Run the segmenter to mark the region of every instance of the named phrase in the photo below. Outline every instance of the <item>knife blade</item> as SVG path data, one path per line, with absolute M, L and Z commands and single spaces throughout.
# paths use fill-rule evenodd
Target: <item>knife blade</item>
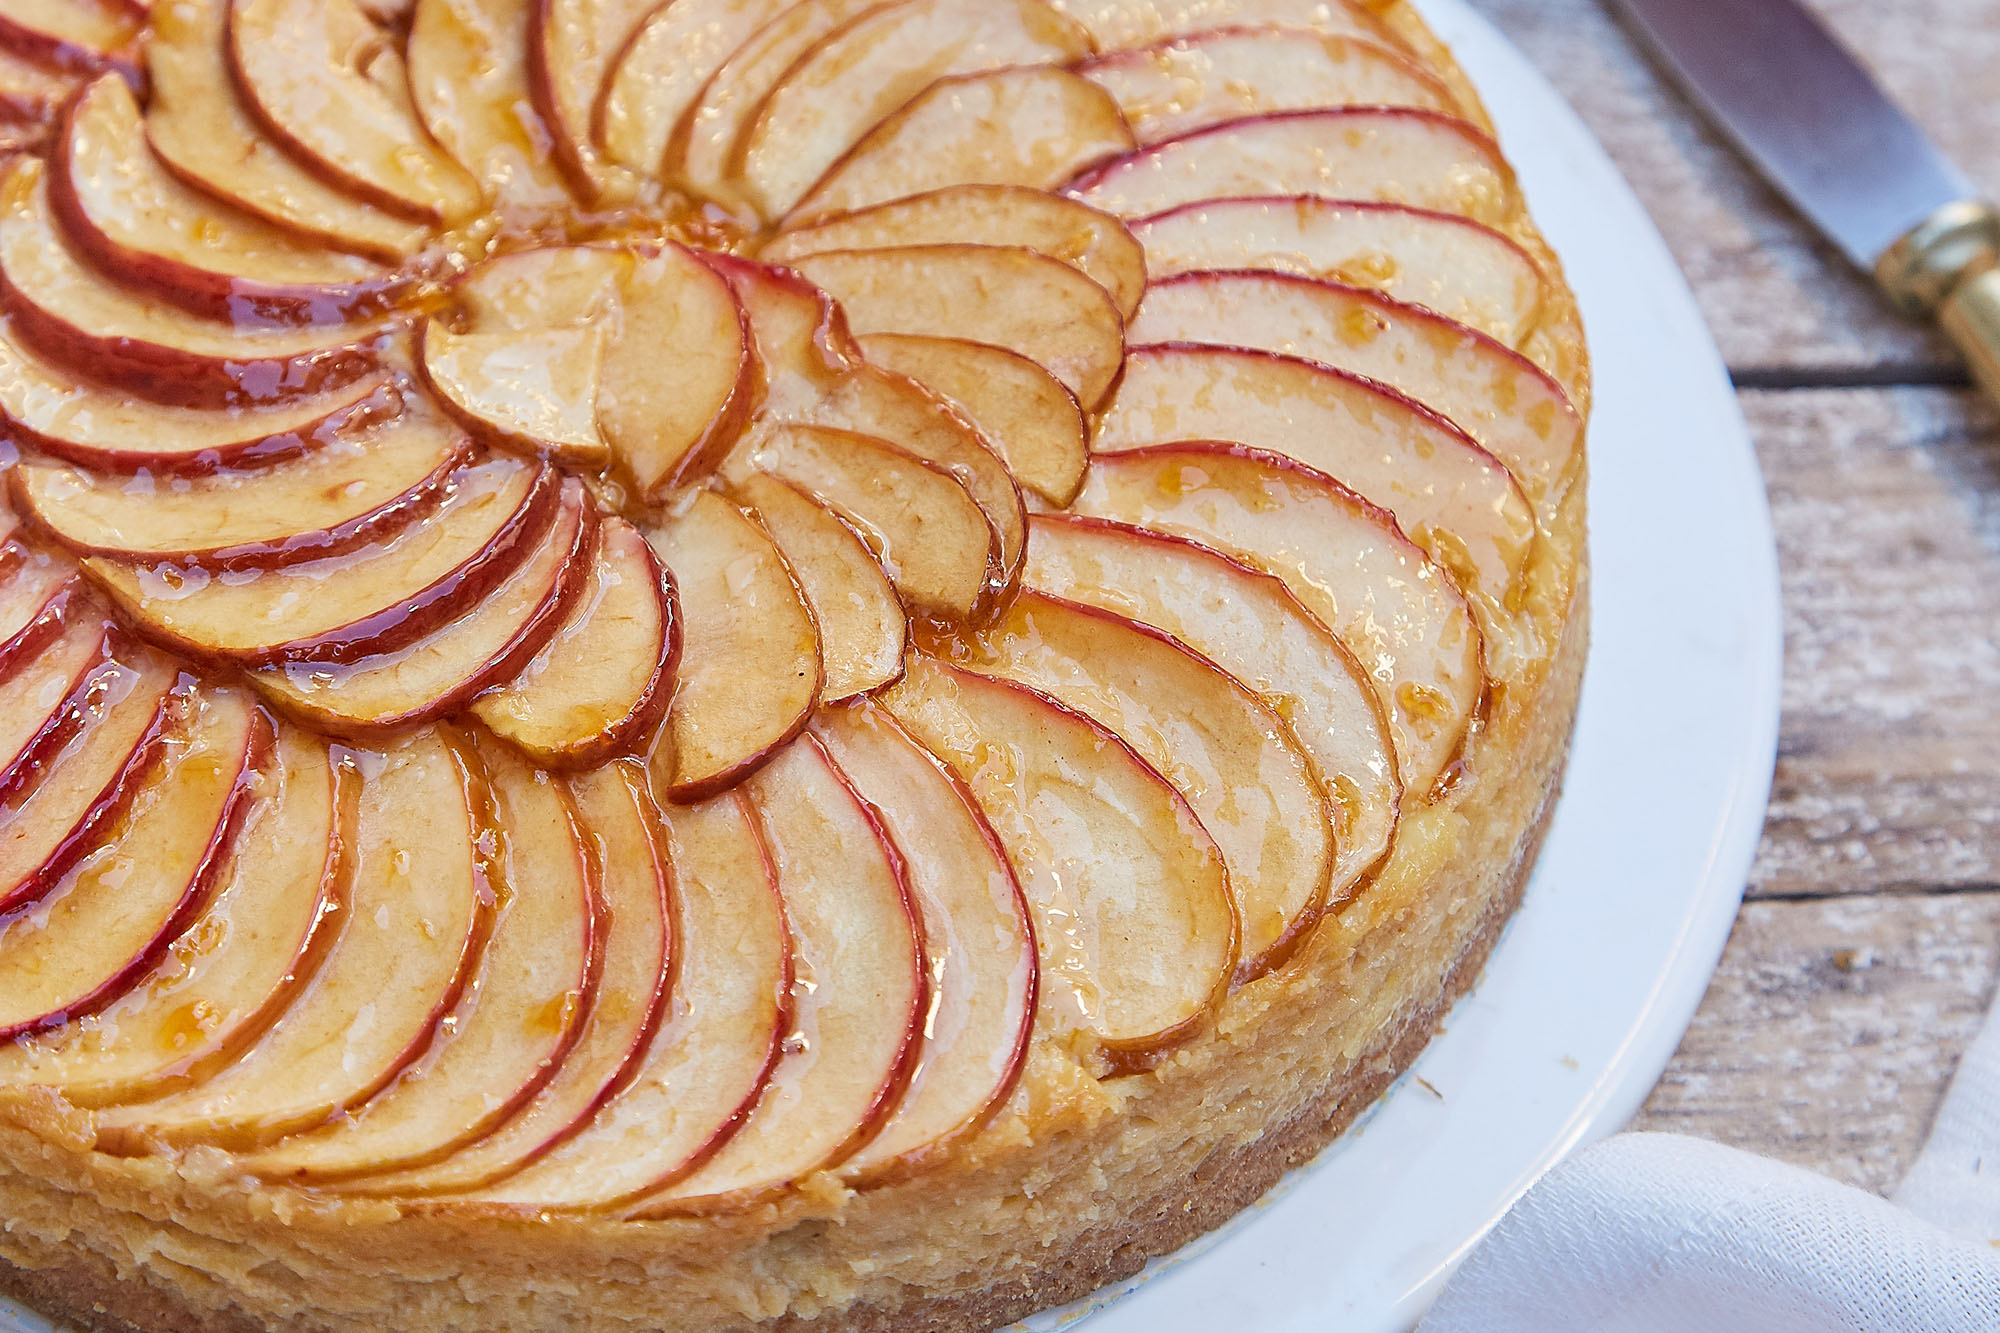
M 1974 185 L 1882 90 L 1856 57 L 1798 0 L 1608 0 L 1697 104 L 1784 195 L 1857 266 L 1874 275 L 1886 293 L 1909 312 L 1933 315 L 1958 344 L 1985 390 L 2000 403 L 2000 212 L 1980 201 Z

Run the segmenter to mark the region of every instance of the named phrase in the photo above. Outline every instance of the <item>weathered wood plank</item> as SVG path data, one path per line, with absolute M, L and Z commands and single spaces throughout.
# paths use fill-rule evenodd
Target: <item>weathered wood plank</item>
M 1633 1128 L 1690 1133 L 1800 1164 L 1879 1193 L 1895 1187 L 1925 1139 L 1959 1054 L 1979 1028 L 2000 967 L 2000 893 L 1984 892 L 1922 897 L 1851 898 L 1746 904 L 1702 1011 Z
M 1663 82 L 1598 0 L 1473 0 L 1556 84 L 1607 147 L 1652 213 L 1688 275 L 1731 366 L 1756 375 L 1804 370 L 1924 378 L 1954 373 L 1957 360 L 1939 337 L 1886 311 L 1871 287 L 1808 229 Z M 2000 0 L 1920 0 L 1888 6 L 1868 0 L 1814 0 L 1988 193 L 2000 196 L 2000 80 Z
M 1743 397 L 1766 475 L 1782 553 L 1787 643 L 1780 761 L 1770 818 L 1753 877 L 1752 894 L 1863 893 L 2000 884 L 2000 560 L 2000 434 L 1991 411 L 1967 391 L 1900 389 L 1746 393 Z

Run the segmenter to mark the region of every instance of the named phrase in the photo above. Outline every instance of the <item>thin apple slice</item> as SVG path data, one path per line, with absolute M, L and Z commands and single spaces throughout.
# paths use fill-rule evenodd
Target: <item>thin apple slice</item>
M 0 698 L 0 800 L 21 794 L 47 767 L 47 761 L 69 743 L 90 718 L 93 703 L 99 701 L 108 680 L 124 680 L 122 669 L 112 661 L 114 649 L 109 623 L 87 605 L 65 609 L 56 637 L 12 662 Z
M 320 660 L 278 662 L 258 668 L 253 682 L 294 714 L 332 733 L 364 736 L 448 716 L 488 689 L 513 678 L 547 645 L 583 591 L 595 537 L 596 513 L 581 480 L 567 478 L 555 520 L 524 559 L 471 609 L 460 609 L 457 618 L 419 639 L 375 655 L 333 664 Z
M 0 188 L 0 292 L 16 337 L 51 361 L 158 403 L 187 407 L 217 408 L 276 400 L 337 388 L 367 373 L 377 365 L 383 335 L 367 326 L 243 329 L 168 309 L 129 293 L 83 268 L 64 246 L 49 215 L 45 164 L 27 157 L 13 164 Z
M 754 511 L 796 575 L 819 631 L 825 672 L 822 703 L 836 702 L 877 689 L 901 674 L 908 633 L 907 616 L 887 576 L 859 534 L 830 510 L 793 484 L 764 473 L 752 473 L 731 484 L 734 495 Z
M 1154 144 L 1084 174 L 1069 187 L 1072 196 L 1122 217 L 1144 216 L 1203 199 L 1252 195 L 1306 195 L 1398 203 L 1452 213 L 1490 226 L 1516 216 L 1521 204 L 1512 172 L 1492 140 L 1472 124 L 1441 113 L 1402 108 L 1350 108 L 1270 114 L 1225 122 Z
M 434 319 L 424 325 L 418 362 L 424 379 L 443 405 L 470 430 L 496 443 L 565 460 L 586 468 L 599 469 L 611 461 L 613 451 L 600 428 L 597 408 L 606 332 L 604 324 L 540 330 L 530 337 L 517 332 L 458 333 Z
M 1431 312 L 1367 290 L 1294 275 L 1252 270 L 1186 274 L 1151 285 L 1131 328 L 1134 343 L 1191 342 L 1253 348 L 1318 362 L 1388 385 L 1450 419 L 1504 464 L 1545 515 L 1558 503 L 1582 453 L 1583 421 L 1558 384 L 1526 357 L 1488 336 Z
M 792 0 L 676 0 L 657 6 L 625 44 L 607 76 L 593 115 L 593 138 L 611 159 L 648 177 L 660 173 L 672 133 L 716 71 L 752 35 L 792 5 Z
M 1184 535 L 1273 574 L 1348 647 L 1377 693 L 1395 744 L 1398 770 L 1408 797 L 1426 800 L 1460 755 L 1485 690 L 1482 642 L 1464 594 L 1383 512 L 1333 480 L 1287 458 L 1223 444 L 1189 442 L 1097 458 L 1074 507 L 1077 513 Z
M 185 693 L 185 682 L 153 654 L 141 650 L 123 653 L 91 673 L 79 698 L 65 701 L 66 715 L 53 745 L 36 747 L 40 761 L 24 783 L 0 799 L 0 913 L 39 902 L 80 859 L 101 847 L 105 828 L 125 810 L 139 786 L 147 780 L 171 730 L 178 696 Z
M 795 577 L 766 532 L 732 503 L 706 490 L 693 493 L 685 509 L 649 535 L 675 580 L 686 625 L 678 686 L 668 714 L 672 798 L 685 803 L 734 786 L 800 731 L 818 701 L 824 677 L 818 632 Z
M 1135 221 L 1130 229 L 1145 249 L 1147 270 L 1155 281 L 1198 270 L 1254 269 L 1287 272 L 1381 291 L 1395 299 L 1418 304 L 1517 347 L 1532 329 L 1542 308 L 1544 280 L 1538 265 L 1517 243 L 1498 232 L 1460 217 L 1398 205 L 1297 196 L 1213 199 L 1187 205 Z
M 726 475 L 738 478 L 760 470 L 793 484 L 841 516 L 859 533 L 912 613 L 952 623 L 969 619 L 982 600 L 997 560 L 996 539 L 984 513 L 962 484 L 943 467 L 930 464 L 879 437 L 824 427 L 780 424 L 757 430 L 729 462 Z
M 1150 144 L 1218 123 L 1260 114 L 1350 106 L 1399 106 L 1450 112 L 1456 108 L 1447 86 L 1408 57 L 1374 42 L 1298 29 L 1262 26 L 1221 28 L 1101 56 L 1080 65 L 1077 71 L 1110 93 L 1140 144 Z
M 531 105 L 525 40 L 533 0 L 416 0 L 405 47 L 409 87 L 417 115 L 432 138 L 465 169 L 500 209 L 544 212 L 568 206 L 572 197 L 553 156 L 547 130 Z
M 445 484 L 473 447 L 458 430 L 437 419 L 419 415 L 399 418 L 370 433 L 335 439 L 297 461 L 199 478 L 105 477 L 68 464 L 24 462 L 11 473 L 10 492 L 23 512 L 73 552 L 136 561 L 179 561 L 214 569 L 268 567 L 324 558 L 367 544 L 437 508 Z
M 101 828 L 101 844 L 53 883 L 30 912 L 17 913 L 0 927 L 0 1044 L 95 1014 L 125 993 L 159 963 L 171 944 L 206 905 L 232 842 L 251 776 L 271 742 L 270 722 L 241 690 L 222 688 L 177 695 L 163 750 L 143 782 L 125 798 L 116 817 Z
M 1004 185 L 1051 191 L 1091 165 L 1132 151 L 1137 142 L 1113 98 L 1091 81 L 1061 68 L 1030 65 L 940 79 L 863 136 L 796 205 L 793 219 L 821 218 L 947 187 L 968 184 Z
M 889 202 L 780 233 L 767 243 L 761 254 L 768 262 L 789 263 L 804 255 L 830 250 L 873 249 L 958 243 L 1025 248 L 1071 265 L 1109 292 L 1123 316 L 1135 311 L 1147 281 L 1145 253 L 1118 219 L 1065 197 L 1010 185 L 959 185 Z
M 531 0 L 526 38 L 530 102 L 547 127 L 554 156 L 571 187 L 585 202 L 614 202 L 631 192 L 633 182 L 599 154 L 592 134 L 594 109 L 613 66 L 646 16 L 661 4 L 661 0 Z
M 1000 456 L 1021 484 L 1057 506 L 1066 505 L 1080 483 L 1087 460 L 1087 429 L 1081 407 L 1066 386 L 1033 360 L 989 343 L 901 334 L 870 334 L 858 340 L 868 361 L 914 380 L 962 412 Z
M 1239 981 L 1261 974 L 1289 953 L 1323 908 L 1333 859 L 1332 807 L 1305 753 L 1280 715 L 1245 685 L 1167 634 L 1111 612 L 1052 595 L 1045 586 L 1029 585 L 994 623 L 954 646 L 953 665 L 1024 684 L 1101 723 L 1174 784 L 1221 849 L 1237 911 Z
M 1055 1030 L 1094 1035 L 1108 1073 L 1144 1070 L 1202 1029 L 1228 985 L 1237 960 L 1237 922 L 1222 854 L 1178 791 L 1114 733 L 1026 686 L 961 670 L 919 653 L 881 701 L 911 733 L 968 784 L 1005 848 L 1034 912 L 1040 959 L 1043 1020 Z
M 131 8 L 102 0 L 3 0 L 0 4 L 0 47 L 23 59 L 68 72 L 89 73 L 114 65 L 131 69 L 131 55 L 142 28 Z
M 727 281 L 692 251 L 671 243 L 657 248 L 549 247 L 512 253 L 480 265 L 456 286 L 467 333 L 482 339 L 456 361 L 440 360 L 426 335 L 425 367 L 447 401 L 501 435 L 589 453 L 600 438 L 644 495 L 656 497 L 699 477 L 733 443 L 747 419 L 754 391 L 755 365 L 746 317 Z M 601 330 L 601 348 L 554 339 L 555 360 L 548 361 L 552 332 Z M 441 349 L 467 348 L 447 333 Z
M 399 412 L 402 398 L 386 373 L 362 377 L 334 391 L 259 407 L 200 412 L 154 404 L 79 383 L 16 346 L 10 327 L 0 320 L 0 411 L 12 436 L 40 452 L 103 473 L 173 477 L 208 475 L 219 468 L 267 465 L 306 454 L 327 441 Z
M 76 76 L 63 73 L 15 53 L 0 43 L 0 118 L 13 123 L 8 128 L 22 130 L 54 121 L 62 101 L 74 91 Z
M 902 855 L 913 895 L 922 911 L 932 1013 L 908 1090 L 882 1130 L 842 1166 L 844 1176 L 871 1181 L 919 1167 L 978 1131 L 1015 1085 L 1027 1056 L 1037 1004 L 1039 967 L 1028 903 L 1000 842 L 964 784 L 903 730 L 885 710 L 866 703 L 822 713 L 813 728 L 833 759 L 885 826 Z
M 672 807 L 664 812 L 680 910 L 676 919 L 677 971 L 666 1014 L 651 1036 L 628 1085 L 601 1107 L 589 1124 L 521 1173 L 489 1187 L 479 1196 L 511 1204 L 545 1208 L 605 1208 L 639 1197 L 686 1176 L 715 1154 L 750 1114 L 782 1053 L 784 1039 L 792 1031 L 793 949 L 776 871 L 748 798 L 738 791 L 697 806 Z
M 483 205 L 479 186 L 427 133 L 417 116 L 401 51 L 354 0 L 230 0 L 226 37 L 229 71 L 246 110 L 278 144 L 327 182 L 386 211 L 424 224 L 447 225 L 467 219 Z
M 1170 634 L 1247 686 L 1287 723 L 1331 801 L 1335 857 L 1328 883 L 1327 906 L 1336 907 L 1348 899 L 1387 854 L 1403 798 L 1384 710 L 1354 654 L 1275 577 L 1190 540 L 1104 520 L 1039 514 L 1032 518 L 1026 584 L 1125 616 Z M 1275 961 L 1282 959 L 1282 938 L 1265 952 Z M 1301 918 L 1290 938 L 1296 940 L 1310 921 Z
M 381 211 L 328 184 L 291 159 L 262 132 L 236 97 L 223 94 L 232 84 L 224 47 L 228 0 L 161 0 L 154 9 L 146 62 L 152 88 L 146 116 L 149 141 L 170 171 L 192 186 L 278 226 L 338 249 L 395 264 L 419 252 L 430 238 L 430 228 Z
M 1100 403 L 1115 378 L 1123 348 L 1123 320 L 1107 291 L 1067 265 L 1025 248 L 948 244 L 872 250 L 824 251 L 795 259 L 794 267 L 837 299 L 857 335 L 879 332 L 965 338 L 1003 346 L 1035 361 L 1063 382 L 1089 408 Z
M 1065 64 L 1090 53 L 1085 34 L 1040 0 L 900 0 L 859 16 L 805 53 L 770 92 L 734 150 L 734 169 L 751 201 L 767 219 L 784 216 L 827 170 L 874 126 L 939 78 L 1011 66 Z
M 15 1083 L 58 1086 L 72 1104 L 94 1107 L 163 1094 L 212 1076 L 264 1032 L 310 979 L 342 906 L 336 880 L 335 771 L 325 745 L 300 730 L 280 726 L 271 759 L 250 774 L 243 815 L 211 902 L 147 975 L 93 1020 L 73 1023 L 0 1049 L 0 1078 Z
M 431 1048 L 439 1022 L 453 1010 L 474 971 L 491 921 L 490 890 L 479 858 L 475 804 L 487 798 L 464 742 L 427 727 L 381 752 L 358 754 L 342 767 L 338 843 L 339 912 L 322 963 L 282 1016 L 241 1058 L 209 1079 L 156 1100 L 105 1109 L 97 1118 L 99 1149 L 134 1156 L 166 1146 L 204 1143 L 249 1150 L 321 1124 L 368 1101 Z
M 1050 0 L 1053 4 L 1086 30 L 1099 50 L 1107 51 L 1148 45 L 1170 38 L 1218 28 L 1274 26 L 1308 29 L 1331 35 L 1393 41 L 1387 28 L 1366 9 L 1362 0 Z
M 1505 467 L 1452 423 L 1372 381 L 1306 361 L 1250 350 L 1168 344 L 1134 349 L 1116 398 L 1099 421 L 1093 448 L 1100 455 L 1180 440 L 1225 439 L 1284 455 L 1331 476 L 1392 513 L 1403 529 L 1482 603 L 1484 622 L 1495 629 L 1506 623 L 1515 604 L 1516 586 L 1536 537 L 1535 510 Z
M 494 846 L 484 870 L 497 906 L 478 970 L 422 1060 L 410 1066 L 382 1094 L 325 1129 L 298 1136 L 247 1158 L 242 1166 L 259 1177 L 297 1184 L 324 1182 L 432 1163 L 495 1129 L 547 1085 L 580 1036 L 580 1018 L 593 1001 L 606 907 L 574 808 L 559 783 L 491 741 L 479 747 L 493 805 L 480 835 Z
M 666 175 L 702 197 L 733 202 L 737 195 L 732 163 L 734 149 L 770 92 L 799 59 L 821 44 L 826 37 L 869 10 L 879 7 L 885 0 L 797 0 L 750 36 L 716 69 L 670 135 L 665 155 Z
M 88 87 L 67 109 L 57 134 L 48 198 L 63 232 L 92 266 L 120 281 L 208 319 L 286 324 L 334 323 L 381 314 L 412 285 L 411 277 L 387 272 L 370 260 L 333 251 L 222 204 L 188 187 L 165 170 L 148 144 L 139 104 L 121 76 L 106 75 Z
M 920 1043 L 928 996 L 923 932 L 900 854 L 876 813 L 863 801 L 814 736 L 801 736 L 749 781 L 792 934 L 796 978 L 792 990 L 792 1027 L 805 1039 L 787 1044 L 760 1098 L 737 1132 L 700 1168 L 639 1205 L 639 1216 L 658 1216 L 731 1210 L 768 1198 L 809 1173 L 839 1164 L 879 1130 L 902 1096 Z
M 0 548 L 0 682 L 59 635 L 74 614 L 70 609 L 78 588 L 73 564 L 63 557 L 29 548 L 11 537 Z
M 666 1014 L 678 949 L 672 937 L 674 886 L 656 810 L 646 790 L 643 770 L 629 761 L 609 763 L 575 780 L 570 790 L 588 853 L 601 876 L 604 899 L 602 959 L 593 998 L 583 1005 L 576 1042 L 535 1098 L 497 1131 L 426 1167 L 362 1177 L 347 1182 L 346 1188 L 369 1194 L 424 1195 L 460 1192 L 488 1185 L 536 1161 L 587 1127 L 600 1110 L 631 1084 L 654 1031 Z
M 621 518 L 603 519 L 583 587 L 563 622 L 533 658 L 510 680 L 478 698 L 472 709 L 481 721 L 547 767 L 592 768 L 650 738 L 673 695 L 682 631 L 674 585 L 642 534 Z
M 150 633 L 192 653 L 253 663 L 308 660 L 323 663 L 349 661 L 402 647 L 458 616 L 510 573 L 554 519 L 560 485 L 554 473 L 505 460 L 476 462 L 453 474 L 443 504 L 426 520 L 355 552 L 232 578 L 172 563 L 133 566 L 101 557 L 87 559 L 84 568 Z

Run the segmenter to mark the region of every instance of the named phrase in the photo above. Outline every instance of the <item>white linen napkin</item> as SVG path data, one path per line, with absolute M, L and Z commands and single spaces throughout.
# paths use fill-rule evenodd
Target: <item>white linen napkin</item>
M 1534 1186 L 1471 1254 L 1416 1333 L 2000 1333 L 2000 1023 L 1993 1015 L 1962 1061 L 1928 1143 L 1891 1202 L 1808 1171 L 1705 1141 L 1670 1134 L 1625 1133 L 1578 1153 Z

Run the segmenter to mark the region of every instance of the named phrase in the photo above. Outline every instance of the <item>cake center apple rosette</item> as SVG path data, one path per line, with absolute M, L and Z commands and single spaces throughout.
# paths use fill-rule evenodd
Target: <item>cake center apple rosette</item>
M 1105 1080 L 1154 1068 L 1365 888 L 1405 824 L 1478 778 L 1482 720 L 1540 680 L 1572 590 L 1540 547 L 1581 470 L 1578 342 L 1480 111 L 1391 21 L 1342 0 L 161 0 L 0 0 L 0 407 L 11 443 L 0 639 L 0 1088 L 49 1089 L 94 1112 L 97 1149 L 124 1156 L 221 1147 L 251 1175 L 342 1190 L 662 1214 L 740 1206 L 826 1170 L 855 1185 L 938 1161 L 1016 1099 L 1032 1052 Z

